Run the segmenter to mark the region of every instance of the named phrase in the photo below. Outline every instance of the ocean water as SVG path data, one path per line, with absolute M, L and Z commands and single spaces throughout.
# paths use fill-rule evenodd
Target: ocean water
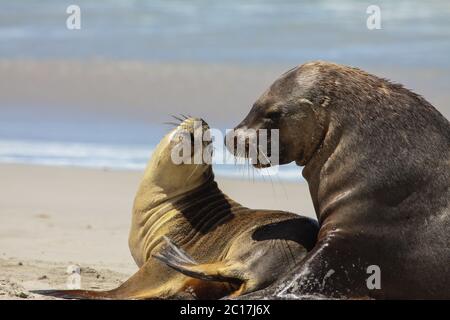
M 153 152 L 160 140 L 173 127 L 162 124 L 113 119 L 97 118 L 90 115 L 48 115 L 43 119 L 36 121 L 36 115 L 10 112 L 0 119 L 0 163 L 12 163 L 37 165 L 79 167 L 107 170 L 124 170 L 143 171 Z M 224 164 L 222 160 L 228 151 L 217 149 L 214 154 L 213 163 L 214 172 L 217 176 L 250 180 L 259 180 L 275 182 L 281 180 L 302 181 L 301 169 L 294 165 L 258 170 L 251 167 L 242 160 L 231 161 Z
M 304 61 L 320 59 L 361 66 L 398 66 L 412 68 L 417 66 L 445 69 L 450 67 L 450 2 L 446 0 L 422 1 L 309 0 L 231 0 L 223 1 L 189 0 L 110 0 L 24 0 L 18 1 L 0 0 L 0 59 L 85 60 L 96 59 L 174 62 L 293 65 Z M 79 166 L 87 167 L 142 170 L 151 152 L 167 128 L 157 123 L 133 122 L 102 116 L 100 120 L 93 115 L 69 115 L 27 114 L 3 111 L 12 110 L 0 98 L 0 162 Z M 75 3 L 81 7 L 81 30 L 71 31 L 66 28 L 66 7 Z M 367 30 L 367 6 L 377 4 L 381 10 L 381 30 Z M 214 167 L 219 175 L 253 177 L 253 172 L 244 166 L 218 166 Z M 300 179 L 300 169 L 292 165 L 282 168 L 277 177 L 281 179 Z M 61 110 L 71 109 L 61 105 Z
M 363 65 L 381 62 L 385 65 L 449 65 L 450 40 L 450 2 L 446 0 L 421 1 L 417 0 L 398 1 L 380 0 L 229 0 L 225 1 L 187 0 L 109 0 L 24 0 L 18 1 L 0 0 L 0 58 L 105 58 L 162 61 L 229 62 L 248 63 L 296 63 L 313 59 L 321 59 Z M 66 7 L 75 3 L 81 7 L 81 31 L 71 31 L 66 28 Z M 369 5 L 378 5 L 381 10 L 381 30 L 368 30 L 366 23 L 368 16 L 366 12 Z
M 61 166 L 78 167 L 107 170 L 124 170 L 143 171 L 154 150 L 155 146 L 151 146 L 132 144 L 126 144 L 120 145 L 116 144 L 58 141 L 21 140 L 8 139 L 0 141 L 0 163 L 9 163 L 54 166 Z M 295 165 L 291 165 L 269 169 L 255 169 L 240 160 L 233 164 L 225 164 L 218 162 L 222 154 L 216 154 L 213 163 L 214 175 L 221 177 L 236 178 L 250 180 L 261 180 L 275 182 L 280 180 L 301 181 L 301 169 Z
M 51 141 L 20 140 L 9 139 L 7 140 L 0 140 L 0 163 L 15 163 L 39 165 L 74 166 L 90 168 L 112 169 L 133 170 L 143 170 L 154 148 L 136 145 L 127 145 L 129 146 L 101 143 L 89 143 L 60 141 Z

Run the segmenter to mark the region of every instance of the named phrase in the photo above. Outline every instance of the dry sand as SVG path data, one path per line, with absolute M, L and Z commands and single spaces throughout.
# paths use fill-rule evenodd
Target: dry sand
M 76 264 L 82 267 L 82 288 L 103 289 L 115 287 L 137 270 L 128 249 L 127 242 L 132 203 L 142 172 L 107 171 L 72 168 L 16 165 L 0 165 L 0 258 L 0 299 L 40 299 L 44 297 L 29 293 L 29 290 L 56 288 L 64 288 L 67 279 L 66 268 L 70 265 Z M 218 179 L 222 190 L 244 205 L 255 208 L 268 208 L 288 210 L 310 216 L 315 216 L 306 183 L 268 182 L 256 182 L 241 180 Z

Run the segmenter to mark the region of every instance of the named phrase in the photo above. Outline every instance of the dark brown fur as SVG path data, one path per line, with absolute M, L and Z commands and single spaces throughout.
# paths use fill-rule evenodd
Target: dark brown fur
M 265 291 L 249 296 L 255 298 L 268 295 L 281 298 L 292 298 L 314 294 L 330 297 L 417 298 L 450 298 L 450 124 L 433 106 L 420 96 L 402 87 L 358 69 L 325 62 L 312 62 L 294 69 L 281 76 L 255 104 L 248 115 L 235 129 L 280 129 L 280 164 L 294 162 L 304 167 L 303 174 L 308 183 L 321 228 L 316 246 L 300 264 L 296 271 Z M 366 283 L 368 265 L 378 265 L 381 269 L 381 289 L 368 290 Z

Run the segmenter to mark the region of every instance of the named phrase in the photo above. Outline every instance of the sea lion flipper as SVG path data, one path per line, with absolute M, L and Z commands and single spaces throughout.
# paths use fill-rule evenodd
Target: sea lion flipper
M 171 239 L 166 236 L 162 236 L 166 244 L 166 247 L 162 250 L 160 252 L 161 255 L 167 258 L 173 258 L 173 261 L 174 260 L 188 264 L 198 264 L 188 253 L 181 248 L 180 248 L 174 243 L 173 243 Z
M 82 290 L 32 290 L 29 292 L 36 294 L 55 297 L 65 299 L 72 299 L 83 300 L 90 299 L 88 300 L 95 299 L 111 299 L 113 298 L 108 291 L 104 291 Z
M 235 269 L 229 266 L 231 265 L 225 261 L 220 261 L 212 263 L 205 263 L 201 264 L 197 262 L 182 249 L 177 246 L 168 238 L 164 236 L 167 246 L 161 250 L 152 256 L 179 272 L 191 277 L 203 280 L 212 281 L 217 281 L 235 283 L 240 283 L 243 281 L 236 276 L 235 277 L 233 270 Z
M 135 273 L 118 287 L 114 289 L 105 291 L 89 290 L 37 290 L 31 292 L 37 294 L 56 297 L 66 299 L 89 300 L 95 299 L 96 300 L 121 299 L 127 300 L 132 299 L 155 299 L 167 297 L 172 292 L 177 291 L 177 286 L 171 288 L 170 284 L 163 285 L 152 277 L 153 272 L 160 274 L 164 272 L 164 268 L 160 268 L 159 263 L 151 259 L 150 259 Z

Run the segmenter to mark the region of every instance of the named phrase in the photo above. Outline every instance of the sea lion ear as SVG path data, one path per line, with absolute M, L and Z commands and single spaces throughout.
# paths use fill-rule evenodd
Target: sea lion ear
M 311 100 L 304 98 L 300 98 L 298 101 L 298 106 L 305 108 L 310 109 L 314 112 L 316 112 L 317 107 L 315 105 Z
M 330 104 L 331 98 L 327 96 L 324 96 L 322 99 L 321 104 L 320 102 L 321 107 L 325 108 L 326 107 Z
M 329 96 L 324 96 L 322 97 L 321 97 L 318 104 L 314 104 L 308 100 L 311 105 L 312 110 L 316 113 L 320 112 L 322 110 L 320 109 L 326 108 L 330 105 L 331 99 Z M 306 100 L 305 98 L 304 100 Z
M 298 100 L 298 103 L 301 104 L 313 106 L 313 101 L 312 103 L 309 99 L 303 98 L 302 98 Z

